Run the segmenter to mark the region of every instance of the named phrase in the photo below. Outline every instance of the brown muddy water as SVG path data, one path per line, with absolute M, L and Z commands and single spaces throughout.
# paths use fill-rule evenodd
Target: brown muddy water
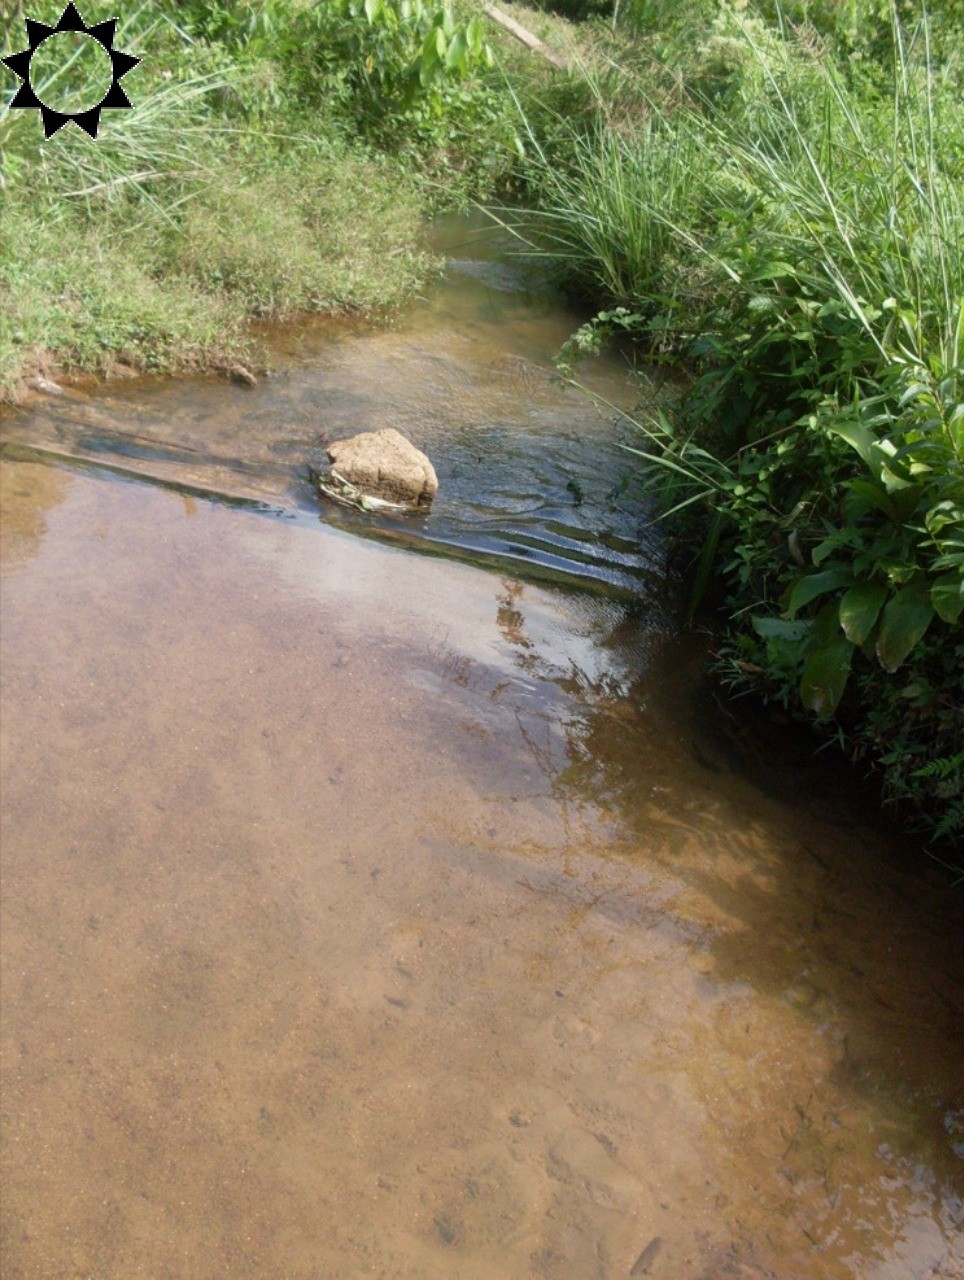
M 215 383 L 143 384 L 6 420 L 0 513 L 2 833 L 2 1272 L 3 1278 L 448 1278 L 889 1280 L 964 1276 L 964 910 L 872 819 L 847 778 L 828 779 L 818 761 L 740 746 L 702 692 L 702 646 L 665 623 L 657 543 L 637 541 L 615 449 L 567 508 L 563 456 L 579 457 L 579 412 L 600 454 L 619 431 L 534 373 L 506 390 L 504 361 L 544 359 L 572 319 L 483 262 L 455 272 L 391 330 L 291 332 L 291 373 L 249 393 Z M 401 421 L 476 506 L 406 530 L 316 516 L 300 467 L 320 428 L 343 435 L 354 402 L 365 426 Z M 513 420 L 519 433 L 517 478 L 470 468 L 472 457 L 512 454 Z M 447 452 L 442 406 L 451 394 L 454 444 Z M 615 364 L 590 375 L 615 386 L 624 376 Z

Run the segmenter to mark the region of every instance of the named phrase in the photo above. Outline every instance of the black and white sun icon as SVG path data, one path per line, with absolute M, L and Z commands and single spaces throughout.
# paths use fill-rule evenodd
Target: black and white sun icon
M 0 59 L 5 66 L 23 81 L 9 105 L 9 109 L 35 109 L 41 112 L 45 138 L 49 139 L 72 120 L 92 138 L 96 139 L 102 109 L 129 110 L 134 108 L 119 81 L 142 60 L 113 48 L 118 18 L 102 21 L 88 27 L 71 1 L 64 9 L 55 27 L 29 18 L 24 18 L 29 48 Z M 56 38 L 64 33 L 75 33 L 96 42 L 109 57 L 111 66 L 110 86 L 102 94 L 98 86 L 92 92 L 100 98 L 94 104 L 79 110 L 65 111 L 55 109 L 41 98 L 31 79 L 31 63 L 41 46 L 50 41 L 56 46 Z

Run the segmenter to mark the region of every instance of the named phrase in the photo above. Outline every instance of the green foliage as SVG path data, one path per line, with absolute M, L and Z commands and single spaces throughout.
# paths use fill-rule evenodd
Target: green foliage
M 461 23 L 446 4 L 436 8 L 423 4 L 421 0 L 329 0 L 328 4 L 304 11 L 292 26 L 292 36 L 306 41 L 312 52 L 350 88 L 361 116 L 374 126 L 377 117 L 387 111 L 408 111 L 419 99 L 437 94 L 442 85 L 480 73 L 492 65 L 492 53 L 485 39 L 481 20 L 475 16 Z
M 729 677 L 803 709 L 883 771 L 890 795 L 930 806 L 935 829 L 946 836 L 959 794 L 935 789 L 919 770 L 931 759 L 952 759 L 964 733 L 964 667 L 947 659 L 959 646 L 964 598 L 964 196 L 964 129 L 948 68 L 927 61 L 928 33 L 892 28 L 890 91 L 837 69 L 828 52 L 788 23 L 769 29 L 759 18 L 721 7 L 718 17 L 682 61 L 688 77 L 675 103 L 637 93 L 635 111 L 614 112 L 604 89 L 593 128 L 573 127 L 561 153 L 529 148 L 544 206 L 516 229 L 605 308 L 571 340 L 565 359 L 614 332 L 630 332 L 655 355 L 688 356 L 696 375 L 674 414 L 644 421 L 646 476 L 674 516 L 707 512 L 696 587 L 715 581 L 733 616 L 724 665 Z
M 478 14 L 462 17 L 449 4 L 429 5 L 420 0 L 334 0 L 304 11 L 291 26 L 301 52 L 287 55 L 285 69 L 295 76 L 301 96 L 308 100 L 322 98 L 348 127 L 379 148 L 403 155 L 428 176 L 476 192 L 489 189 L 507 168 L 514 129 L 509 100 L 501 83 L 493 78 L 494 56 Z
M 238 73 L 227 108 L 246 116 L 255 115 L 269 127 L 317 133 L 319 118 L 327 129 L 381 151 L 391 151 L 448 188 L 471 194 L 490 188 L 506 168 L 512 136 L 511 103 L 493 72 L 494 58 L 480 17 L 472 11 L 463 16 L 449 3 L 427 4 L 422 0 L 327 0 L 320 4 L 293 6 L 280 0 L 236 0 L 229 4 L 176 6 L 176 19 L 208 47 L 226 51 Z
M 46 142 L 36 112 L 0 112 L 2 229 L 0 233 L 0 380 L 6 390 L 50 352 L 65 368 L 108 369 L 117 359 L 144 368 L 216 365 L 235 358 L 245 347 L 243 325 L 251 316 L 291 314 L 301 309 L 386 306 L 409 294 L 433 264 L 416 249 L 425 202 L 401 166 L 357 145 L 349 155 L 346 133 L 322 101 L 301 102 L 298 75 L 287 75 L 276 61 L 294 42 L 307 62 L 310 56 L 296 30 L 298 14 L 285 5 L 174 6 L 147 1 L 120 19 L 115 44 L 144 59 L 124 80 L 135 110 L 104 113 L 96 142 L 71 125 Z M 65 103 L 84 88 L 85 70 L 80 57 L 50 61 L 40 91 Z M 88 22 L 114 16 L 110 5 L 92 0 L 82 9 Z M 38 0 L 30 16 L 55 23 L 62 6 Z M 11 21 L 5 40 L 14 49 L 25 41 L 22 22 Z M 64 241 L 78 245 L 75 253 L 63 254 Z M 453 82 L 467 68 L 451 67 Z

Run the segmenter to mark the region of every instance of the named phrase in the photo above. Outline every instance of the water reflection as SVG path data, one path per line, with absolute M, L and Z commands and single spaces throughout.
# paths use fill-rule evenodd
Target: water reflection
M 69 471 L 43 466 L 0 468 L 0 570 L 10 572 L 36 554 L 42 543 L 47 526 L 47 515 L 66 499 L 71 482 Z
M 521 673 L 553 681 L 572 698 L 563 715 L 543 712 L 544 725 L 520 730 L 533 761 L 561 806 L 598 805 L 604 818 L 618 817 L 606 852 L 675 885 L 654 911 L 632 917 L 643 928 L 690 927 L 689 943 L 705 946 L 706 963 L 698 965 L 710 1003 L 741 1007 L 714 1025 L 712 1078 L 703 1082 L 704 1098 L 731 1141 L 730 1176 L 762 1190 L 768 1170 L 780 1194 L 768 1191 L 761 1202 L 800 1242 L 783 1260 L 803 1270 L 808 1251 L 821 1255 L 828 1275 L 840 1264 L 858 1276 L 960 1275 L 964 1234 L 964 1170 L 957 1142 L 964 1089 L 964 910 L 942 885 L 922 881 L 916 861 L 904 866 L 869 808 L 840 823 L 840 785 L 814 757 L 787 763 L 807 775 L 794 786 L 809 804 L 781 804 L 728 766 L 678 668 L 687 661 L 679 639 L 669 638 L 629 685 L 546 661 L 527 633 L 521 585 L 507 582 L 496 617 Z M 586 908 L 617 920 L 626 906 L 591 897 Z
M 699 657 L 636 606 L 524 583 L 200 501 L 188 518 L 177 494 L 76 475 L 34 558 L 3 580 L 2 833 L 3 1275 L 149 1275 L 473 1277 L 619 1277 L 645 1257 L 652 1276 L 855 1280 L 961 1271 L 961 1164 L 946 1117 L 960 1110 L 959 921 L 926 884 L 903 875 L 878 834 L 843 829 L 743 778 L 701 726 L 688 678 Z M 13 470 L 5 521 L 30 500 L 22 463 Z

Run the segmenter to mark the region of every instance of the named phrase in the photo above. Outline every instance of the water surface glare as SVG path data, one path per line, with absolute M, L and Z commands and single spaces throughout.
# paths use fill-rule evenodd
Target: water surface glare
M 705 723 L 695 691 L 700 654 L 627 603 L 539 585 L 112 477 L 9 459 L 2 463 L 2 759 L 2 1274 L 6 1280 L 259 1279 L 588 1280 L 644 1275 L 671 1280 L 890 1280 L 964 1276 L 961 903 L 905 872 L 884 839 L 843 796 L 823 796 L 807 767 L 771 765 L 782 786 L 756 785 Z

